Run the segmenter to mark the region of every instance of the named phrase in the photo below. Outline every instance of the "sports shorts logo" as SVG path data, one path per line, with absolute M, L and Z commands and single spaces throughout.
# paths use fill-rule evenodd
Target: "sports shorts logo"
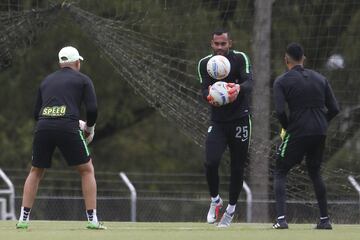
M 208 131 L 209 134 L 212 130 L 213 126 L 209 126 Z

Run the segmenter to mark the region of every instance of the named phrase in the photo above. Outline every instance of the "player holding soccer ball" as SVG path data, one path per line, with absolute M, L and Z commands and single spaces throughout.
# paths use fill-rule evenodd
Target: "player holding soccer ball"
M 218 170 L 221 158 L 227 146 L 229 148 L 231 161 L 230 166 L 231 170 L 231 174 L 229 190 L 229 203 L 217 227 L 227 227 L 231 225 L 239 195 L 243 185 L 243 174 L 248 155 L 248 150 L 251 128 L 249 106 L 249 97 L 252 87 L 252 76 L 250 63 L 249 59 L 245 53 L 231 50 L 232 43 L 229 32 L 222 29 L 220 29 L 212 33 L 211 46 L 213 50 L 213 54 L 205 57 L 200 60 L 198 66 L 198 72 L 201 84 L 202 94 L 211 106 L 211 120 L 205 145 L 206 158 L 205 161 L 206 177 L 211 198 L 210 208 L 207 215 L 207 223 L 215 223 L 218 219 L 219 211 L 223 205 L 223 201 L 219 195 L 219 179 Z M 217 76 L 221 76 L 221 81 L 227 82 L 228 94 L 227 104 L 219 105 L 209 93 L 209 89 L 220 79 L 213 78 Z M 223 55 L 230 63 L 230 69 L 223 71 L 228 75 L 216 74 L 212 73 L 218 69 L 222 71 L 220 62 L 218 67 L 208 69 L 208 61 L 215 55 Z
M 46 77 L 41 84 L 38 93 L 34 114 L 35 120 L 37 121 L 33 143 L 32 167 L 24 185 L 23 197 L 20 217 L 16 227 L 22 229 L 28 229 L 30 212 L 33 205 L 40 181 L 44 174 L 46 168 L 50 168 L 52 155 L 57 146 L 69 165 L 74 166 L 81 176 L 83 193 L 88 220 L 87 229 L 106 229 L 98 220 L 96 213 L 96 183 L 92 161 L 87 144 L 92 141 L 94 134 L 95 122 L 97 118 L 97 101 L 93 84 L 90 78 L 80 72 L 80 60 L 83 60 L 78 51 L 73 47 L 69 46 L 61 49 L 58 55 L 59 59 L 60 69 Z M 82 103 L 86 105 L 86 112 L 87 122 L 79 121 L 80 113 L 80 107 Z

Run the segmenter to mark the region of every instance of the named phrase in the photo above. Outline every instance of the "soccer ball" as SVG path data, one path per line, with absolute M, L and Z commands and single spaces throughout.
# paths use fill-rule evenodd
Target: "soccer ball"
M 213 100 L 213 102 L 217 105 L 221 106 L 229 103 L 229 100 L 227 83 L 222 81 L 218 81 L 212 85 L 209 90 L 209 95 L 212 96 Z
M 332 54 L 327 61 L 326 66 L 329 70 L 343 69 L 345 67 L 344 58 L 339 54 Z
M 210 76 L 215 79 L 219 80 L 223 79 L 227 77 L 230 71 L 231 67 L 229 60 L 225 57 L 221 55 L 216 55 L 212 57 L 211 57 L 208 62 L 207 65 L 207 71 Z

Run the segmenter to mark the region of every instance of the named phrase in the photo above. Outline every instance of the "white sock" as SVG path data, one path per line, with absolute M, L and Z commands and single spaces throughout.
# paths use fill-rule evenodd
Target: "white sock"
M 227 213 L 231 214 L 230 215 L 234 213 L 235 211 L 236 205 L 231 205 L 229 203 L 226 209 Z
M 89 209 L 91 210 L 87 210 L 86 213 L 87 217 L 89 222 L 96 223 L 98 222 L 97 214 L 96 213 L 96 209 Z
M 29 221 L 30 216 L 31 208 L 27 208 L 25 209 L 22 205 L 21 209 L 21 213 L 19 219 L 19 221 Z
M 211 197 L 211 201 L 214 202 L 218 202 L 220 198 L 220 196 L 218 195 L 215 197 Z

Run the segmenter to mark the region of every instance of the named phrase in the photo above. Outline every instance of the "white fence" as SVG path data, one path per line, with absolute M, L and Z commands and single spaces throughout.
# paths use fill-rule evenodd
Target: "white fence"
M 16 218 L 15 215 L 15 191 L 14 187 L 12 183 L 8 177 L 2 169 L 0 169 L 0 177 L 4 182 L 6 184 L 7 188 L 3 189 L 0 189 L 0 220 L 6 220 L 8 219 L 13 220 Z M 1 196 L 5 196 L 6 197 L 1 197 Z
M 208 209 L 210 203 L 207 185 L 204 174 L 184 173 L 174 173 L 170 174 L 156 173 L 134 173 L 104 172 L 96 172 L 96 176 L 98 188 L 98 211 L 101 219 L 107 221 L 137 221 L 144 222 L 148 221 L 161 222 L 182 221 L 205 222 Z M 80 176 L 74 171 L 48 170 L 40 185 L 35 203 L 31 215 L 31 219 L 46 220 L 85 220 L 86 216 L 82 197 Z M 340 193 L 336 190 L 329 188 L 329 211 L 334 222 L 341 223 L 359 223 L 360 209 L 359 196 L 347 179 L 348 175 L 342 176 L 338 174 L 340 179 L 345 178 L 343 186 L 346 192 Z M 28 172 L 22 169 L 7 169 L 6 172 L 9 177 L 2 177 L 5 184 L 0 184 L 0 188 L 3 193 L 0 197 L 7 200 L 0 200 L 0 216 L 4 219 L 15 219 L 14 205 L 16 210 L 20 209 L 22 195 L 15 195 L 14 188 L 17 193 L 22 193 L 23 185 Z M 310 195 L 313 191 L 306 191 L 307 196 L 302 193 L 298 195 L 297 190 L 302 186 L 300 182 L 296 189 L 289 189 L 290 193 L 287 207 L 290 222 L 315 222 L 318 217 L 318 210 L 314 195 Z M 265 204 L 269 206 L 269 215 L 274 218 L 275 210 L 274 200 L 271 195 L 268 201 L 258 200 L 259 193 L 250 192 L 250 185 L 244 182 L 234 220 L 236 222 L 252 222 L 252 209 L 256 208 Z M 220 194 L 226 203 L 228 194 L 229 176 L 222 176 L 220 180 Z M 264 221 L 271 221 L 271 219 L 264 219 Z M 14 184 L 9 183 L 10 178 Z M 329 178 L 324 181 L 331 181 Z M 2 189 L 4 185 L 7 189 Z

